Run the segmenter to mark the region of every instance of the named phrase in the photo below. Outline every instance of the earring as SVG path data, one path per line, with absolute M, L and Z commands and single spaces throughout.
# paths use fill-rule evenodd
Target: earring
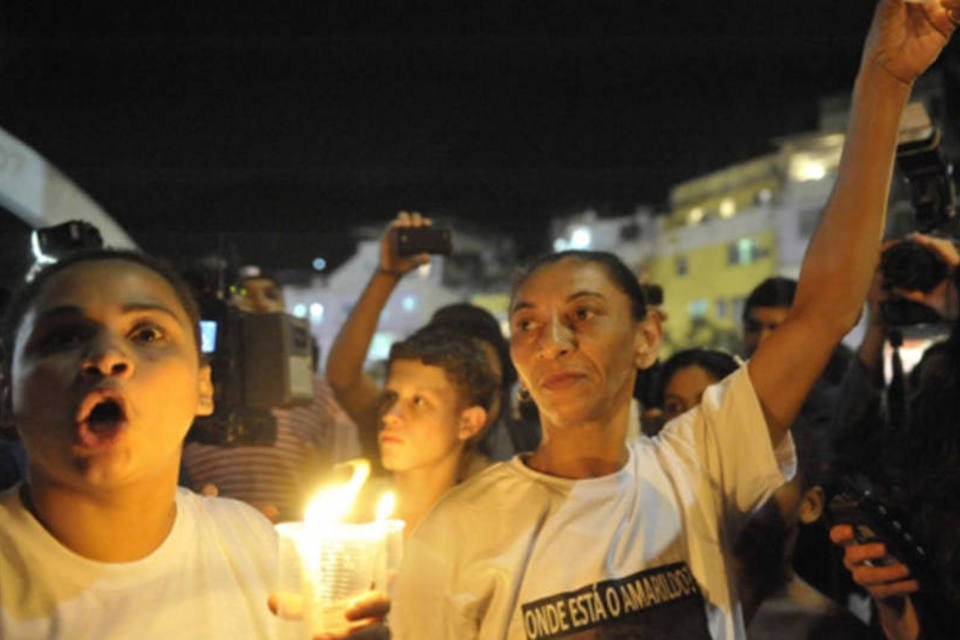
M 522 403 L 531 402 L 531 395 L 529 391 L 525 386 L 521 385 L 518 389 L 517 393 L 518 401 Z

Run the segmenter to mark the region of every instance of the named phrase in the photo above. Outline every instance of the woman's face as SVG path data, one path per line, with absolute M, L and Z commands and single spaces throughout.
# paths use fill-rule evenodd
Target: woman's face
M 511 355 L 521 380 L 536 402 L 545 426 L 574 425 L 590 421 L 607 421 L 630 404 L 637 367 L 648 363 L 657 347 L 655 333 L 644 331 L 644 322 L 632 318 L 630 298 L 611 281 L 603 266 L 574 257 L 569 257 L 541 267 L 531 274 L 516 293 L 511 308 Z
M 113 487 L 147 478 L 167 482 L 176 477 L 182 441 L 195 416 L 211 412 L 209 368 L 200 366 L 192 323 L 170 283 L 146 267 L 119 258 L 79 263 L 51 277 L 30 305 L 17 331 L 12 362 L 11 401 L 14 418 L 30 459 L 31 481 L 47 481 L 76 488 Z
M 699 365 L 691 365 L 676 370 L 665 387 L 663 412 L 665 420 L 671 420 L 700 404 L 703 393 L 707 387 L 717 382 L 715 377 Z

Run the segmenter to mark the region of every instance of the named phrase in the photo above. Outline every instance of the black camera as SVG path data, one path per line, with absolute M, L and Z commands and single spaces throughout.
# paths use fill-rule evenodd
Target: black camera
M 897 167 L 909 186 L 911 202 L 913 207 L 916 231 L 927 232 L 944 228 L 954 221 L 956 214 L 956 188 L 952 178 L 953 168 L 951 163 L 946 160 L 940 148 L 941 136 L 940 130 L 932 127 L 920 129 L 920 133 L 901 142 L 897 147 L 896 158 Z
M 935 255 L 927 249 L 914 241 L 905 240 L 894 245 L 884 251 L 881 260 L 881 270 L 885 281 L 889 286 L 914 291 L 928 292 L 935 288 L 947 275 L 946 265 Z
M 248 313 L 231 306 L 219 298 L 201 300 L 201 330 L 202 350 L 211 365 L 214 389 L 214 414 L 197 418 L 187 436 L 188 440 L 223 446 L 252 445 L 272 445 L 277 437 L 276 421 L 270 409 L 306 405 L 313 401 L 313 346 L 308 324 L 305 320 L 282 313 Z
M 913 241 L 906 240 L 893 245 L 884 252 L 881 258 L 881 271 L 886 285 L 893 288 L 901 288 L 906 290 L 928 292 L 938 285 L 947 275 L 946 265 L 936 256 L 924 247 Z M 881 312 L 887 325 L 900 327 L 924 324 L 935 324 L 943 320 L 938 313 L 931 308 L 920 303 L 902 299 L 892 299 L 881 303 Z
M 80 220 L 73 220 L 46 228 L 36 229 L 33 233 L 34 250 L 52 259 L 61 259 L 73 253 L 86 250 L 103 248 L 104 244 L 100 231 L 91 223 Z
M 913 229 L 923 232 L 951 233 L 956 222 L 956 191 L 952 176 L 952 166 L 944 157 L 940 148 L 941 132 L 929 123 L 929 119 L 923 111 L 920 126 L 907 130 L 897 149 L 896 160 L 898 169 L 908 184 L 913 210 Z M 934 253 L 914 241 L 904 240 L 887 249 L 881 257 L 881 270 L 886 286 L 913 291 L 930 292 L 947 277 L 947 267 Z M 942 322 L 940 316 L 927 306 L 907 300 L 898 299 L 883 303 L 881 311 L 886 323 L 891 326 L 909 326 Z
M 930 559 L 924 544 L 914 536 L 908 528 L 904 519 L 897 517 L 890 508 L 878 498 L 871 483 L 865 476 L 854 474 L 843 477 L 838 491 L 829 501 L 826 513 L 829 526 L 844 524 L 852 526 L 856 543 L 883 542 L 888 554 L 872 564 L 886 565 L 899 561 L 909 566 L 912 577 L 923 578 L 929 575 Z

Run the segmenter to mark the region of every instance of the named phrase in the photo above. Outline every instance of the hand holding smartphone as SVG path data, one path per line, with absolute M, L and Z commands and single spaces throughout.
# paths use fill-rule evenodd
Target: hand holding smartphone
M 406 256 L 417 255 L 422 253 L 448 255 L 452 252 L 452 234 L 449 228 L 429 226 L 421 226 L 419 227 L 398 227 L 394 229 L 394 247 L 396 256 Z

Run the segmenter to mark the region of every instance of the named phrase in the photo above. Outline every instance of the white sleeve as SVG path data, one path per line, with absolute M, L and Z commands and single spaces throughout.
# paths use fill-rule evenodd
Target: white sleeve
M 745 365 L 705 391 L 700 405 L 670 422 L 656 439 L 666 465 L 686 475 L 686 481 L 696 488 L 698 499 L 705 499 L 704 492 L 711 493 L 721 513 L 737 522 L 762 504 L 780 486 L 793 477 L 796 461 L 792 438 L 788 435 L 775 450 L 772 445 L 762 410 Z

